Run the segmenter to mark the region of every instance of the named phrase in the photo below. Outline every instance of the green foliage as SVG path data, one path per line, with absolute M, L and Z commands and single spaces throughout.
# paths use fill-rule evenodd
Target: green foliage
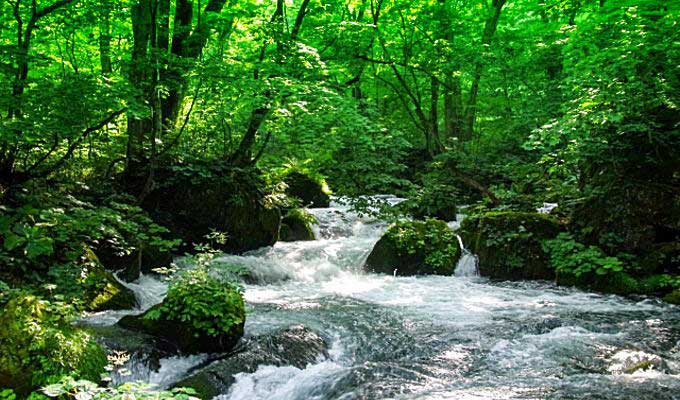
M 318 221 L 314 215 L 301 208 L 292 208 L 286 213 L 285 218 L 289 218 L 296 219 L 303 222 L 307 225 L 314 225 L 318 224 Z
M 193 389 L 187 388 L 175 388 L 168 390 L 157 390 L 151 385 L 140 382 L 131 382 L 122 384 L 115 387 L 102 387 L 93 382 L 86 380 L 79 380 L 72 377 L 65 377 L 58 382 L 47 386 L 41 391 L 51 398 L 64 399 L 72 398 L 79 399 L 106 400 L 120 400 L 132 398 L 142 400 L 197 400 L 196 393 Z
M 131 198 L 123 196 L 112 197 L 106 200 L 103 205 L 97 206 L 90 202 L 80 200 L 68 194 L 47 192 L 24 199 L 22 207 L 14 208 L 5 207 L 6 213 L 0 217 L 0 235 L 3 239 L 0 254 L 0 263 L 20 273 L 28 274 L 47 269 L 53 262 L 78 264 L 78 259 L 83 255 L 83 246 L 97 247 L 106 246 L 119 256 L 129 255 L 143 246 L 151 246 L 166 252 L 178 245 L 178 240 L 165 240 L 168 230 L 154 223 L 141 208 L 130 204 Z
M 153 320 L 161 319 L 186 322 L 192 326 L 196 337 L 201 335 L 210 336 L 217 336 L 230 333 L 234 327 L 243 323 L 245 318 L 245 307 L 240 287 L 232 282 L 220 280 L 212 276 L 207 268 L 198 267 L 191 270 L 183 271 L 173 278 L 166 297 L 160 306 L 146 314 L 145 318 Z
M 105 352 L 87 332 L 70 325 L 75 311 L 72 306 L 59 302 L 49 302 L 26 293 L 18 293 L 3 309 L 0 315 L 0 324 L 4 327 L 0 332 L 0 375 L 8 377 L 15 388 L 23 392 L 58 380 L 63 376 L 70 375 L 98 381 L 107 363 Z
M 551 264 L 558 274 L 570 274 L 578 277 L 592 275 L 609 275 L 619 273 L 625 270 L 626 266 L 619 258 L 608 256 L 599 248 L 595 246 L 587 246 L 578 242 L 570 233 L 561 233 L 554 239 L 543 241 L 544 250 L 548 252 Z
M 386 233 L 385 236 L 395 243 L 398 256 L 406 256 L 420 254 L 425 254 L 424 263 L 435 271 L 447 271 L 454 267 L 460 251 L 458 242 L 455 234 L 444 222 L 436 220 L 429 219 L 423 222 L 417 221 L 405 221 L 399 222 L 390 227 Z

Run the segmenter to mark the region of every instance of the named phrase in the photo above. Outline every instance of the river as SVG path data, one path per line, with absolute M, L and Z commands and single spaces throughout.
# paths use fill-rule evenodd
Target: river
M 331 208 L 310 210 L 318 220 L 314 241 L 281 243 L 240 256 L 223 256 L 220 260 L 249 268 L 255 283 L 244 286 L 248 310 L 246 334 L 261 335 L 292 324 L 303 324 L 321 334 L 330 344 L 329 356 L 303 369 L 262 365 L 255 373 L 237 375 L 235 384 L 218 400 L 369 399 L 680 399 L 680 309 L 655 299 L 631 299 L 558 287 L 549 282 L 494 282 L 475 276 L 475 258 L 468 254 L 459 265 L 455 276 L 397 277 L 362 273 L 362 263 L 387 226 L 350 212 L 346 206 L 333 204 Z M 166 387 L 207 357 L 200 356 L 163 358 L 158 372 L 137 366 L 126 380 L 141 379 Z M 143 297 L 143 309 L 162 299 L 162 283 L 145 276 L 130 288 Z M 90 323 L 111 324 L 124 313 L 100 313 L 89 317 Z

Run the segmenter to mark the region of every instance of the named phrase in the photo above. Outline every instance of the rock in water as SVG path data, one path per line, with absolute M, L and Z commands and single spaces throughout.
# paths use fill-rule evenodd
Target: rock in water
M 293 209 L 288 212 L 286 216 L 281 221 L 280 240 L 288 242 L 291 241 L 305 241 L 314 240 L 314 234 L 310 225 L 312 222 L 316 222 L 314 217 L 312 215 L 301 209 Z
M 211 276 L 208 270 L 197 268 L 182 273 L 173 281 L 163 302 L 154 306 L 141 315 L 124 317 L 117 323 L 123 328 L 146 333 L 166 341 L 175 346 L 180 351 L 186 353 L 220 353 L 230 351 L 243 336 L 246 317 L 244 301 L 240 291 L 234 286 Z
M 400 222 L 390 227 L 376 244 L 367 259 L 365 269 L 371 272 L 402 275 L 452 275 L 461 254 L 461 250 L 455 234 L 444 221 L 434 220 L 412 221 Z
M 303 203 L 300 205 L 307 207 L 327 208 L 330 204 L 330 197 L 323 181 L 319 180 L 299 172 L 292 172 L 285 176 L 284 181 L 288 186 L 286 193 L 291 196 L 298 198 Z
M 265 184 L 258 170 L 253 168 L 245 169 L 230 167 L 219 162 L 209 162 L 178 165 L 156 172 L 158 185 L 145 199 L 143 206 L 159 224 L 168 227 L 174 236 L 182 238 L 186 244 L 184 250 L 193 250 L 192 244 L 205 242 L 205 235 L 215 231 L 227 234 L 226 243 L 216 245 L 221 250 L 234 253 L 239 253 L 274 244 L 278 238 L 281 217 L 279 209 L 267 202 L 264 190 Z
M 244 372 L 249 373 L 255 372 L 260 365 L 291 366 L 299 368 L 304 368 L 308 365 L 328 356 L 327 351 L 327 343 L 317 333 L 302 325 L 295 325 L 269 335 L 254 337 L 244 341 L 242 346 L 227 357 L 209 365 L 190 376 L 174 384 L 173 387 L 190 387 L 196 389 L 200 398 L 209 399 L 226 392 L 235 381 L 234 375 Z
M 548 257 L 541 247 L 541 240 L 552 239 L 560 232 L 561 228 L 557 221 L 544 213 L 509 212 L 490 212 L 482 215 L 466 218 L 462 223 L 460 233 L 467 248 L 479 257 L 479 269 L 480 275 L 496 279 L 515 280 L 530 279 L 541 279 L 552 280 L 555 276 L 554 270 L 550 266 Z

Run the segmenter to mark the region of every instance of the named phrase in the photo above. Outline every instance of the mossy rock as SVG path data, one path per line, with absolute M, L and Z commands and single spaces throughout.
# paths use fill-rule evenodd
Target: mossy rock
M 62 377 L 67 375 L 99 382 L 107 362 L 106 353 L 87 332 L 70 324 L 68 313 L 64 308 L 27 294 L 22 294 L 9 302 L 0 312 L 0 383 L 0 387 L 10 388 L 16 391 L 21 399 L 31 392 Z
M 452 275 L 461 254 L 460 248 L 455 233 L 449 228 L 445 222 L 431 219 L 426 221 L 416 221 L 400 222 L 390 227 L 373 248 L 366 261 L 365 269 L 371 272 L 402 275 L 406 276 L 415 275 Z
M 552 280 L 555 276 L 554 270 L 550 267 L 549 258 L 540 245 L 543 240 L 555 238 L 561 229 L 557 221 L 548 215 L 536 213 L 506 211 L 508 212 L 491 212 L 467 218 L 463 221 L 459 232 L 467 249 L 479 256 L 479 267 L 480 275 L 496 279 L 508 280 L 539 279 Z
M 92 250 L 86 247 L 81 260 L 84 264 L 84 276 L 83 284 L 84 290 L 82 299 L 87 310 L 91 311 L 114 310 L 122 310 L 134 308 L 137 304 L 137 302 L 134 292 L 124 286 L 114 277 L 112 273 L 105 270 Z
M 556 278 L 556 284 L 563 286 L 572 286 L 587 290 L 603 293 L 623 295 L 643 294 L 643 288 L 638 280 L 626 273 L 617 273 L 606 275 L 586 275 L 576 276 L 572 274 L 558 274 Z
M 287 185 L 286 193 L 290 196 L 297 198 L 301 201 L 301 205 L 307 207 L 325 208 L 330 206 L 330 197 L 324 181 L 299 172 L 291 172 L 284 177 L 284 181 Z
M 254 373 L 260 365 L 291 366 L 302 369 L 308 365 L 317 362 L 320 358 L 328 356 L 326 341 L 315 332 L 302 325 L 295 325 L 269 334 L 250 338 L 244 341 L 243 346 L 239 345 L 239 349 L 224 359 L 219 360 L 201 369 L 190 376 L 173 384 L 173 387 L 189 387 L 195 390 L 200 398 L 209 399 L 226 392 L 235 381 L 235 375 L 239 373 Z
M 214 231 L 225 233 L 227 238 L 226 242 L 215 244 L 222 252 L 239 253 L 275 244 L 278 239 L 281 217 L 280 210 L 267 201 L 264 181 L 259 170 L 253 168 L 243 169 L 230 167 L 219 161 L 176 165 L 156 172 L 159 184 L 146 198 L 142 205 L 159 224 L 168 228 L 174 237 L 181 237 L 184 241 L 183 251 L 193 251 L 193 244 L 206 242 L 205 236 Z
M 680 289 L 677 289 L 663 297 L 663 300 L 671 304 L 680 305 Z
M 311 228 L 311 223 L 315 222 L 315 217 L 301 209 L 293 209 L 288 212 L 286 216 L 282 219 L 280 233 L 280 240 L 285 242 L 296 241 L 309 241 L 315 239 L 314 234 Z
M 644 274 L 655 274 L 664 273 L 680 275 L 680 242 L 671 242 L 667 243 L 661 243 L 654 246 L 650 252 L 644 256 L 640 263 L 640 268 Z
M 243 336 L 246 317 L 243 297 L 234 286 L 211 277 L 207 271 L 197 270 L 186 271 L 179 280 L 173 281 L 163 302 L 154 306 L 141 315 L 124 317 L 117 323 L 121 327 L 151 335 L 166 341 L 184 353 L 220 353 L 230 351 Z

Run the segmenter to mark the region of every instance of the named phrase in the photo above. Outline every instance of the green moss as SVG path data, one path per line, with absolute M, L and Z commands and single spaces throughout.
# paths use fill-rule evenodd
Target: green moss
M 281 224 L 281 228 L 279 236 L 281 241 L 287 241 L 314 240 L 314 234 L 311 228 L 311 224 L 317 223 L 316 218 L 305 210 L 296 208 L 290 210 L 282 220 Z
M 284 176 L 284 181 L 288 187 L 286 191 L 287 194 L 300 200 L 302 206 L 323 207 L 328 207 L 330 204 L 330 192 L 325 180 L 297 171 L 292 171 Z
M 119 325 L 125 328 L 146 333 L 166 340 L 176 345 L 178 349 L 186 353 L 221 352 L 229 351 L 243 335 L 246 317 L 244 300 L 239 289 L 229 282 L 224 282 L 213 277 L 203 267 L 185 271 L 171 284 L 166 297 L 161 304 L 156 305 L 140 316 L 127 316 L 119 321 Z
M 86 309 L 92 311 L 98 311 L 111 309 L 118 310 L 134 308 L 137 303 L 134 293 L 119 282 L 115 278 L 110 272 L 104 270 L 97 257 L 91 249 L 86 247 L 82 258 L 84 275 L 83 284 L 84 288 L 83 299 Z
M 466 247 L 479 257 L 479 266 L 481 275 L 497 279 L 517 280 L 522 279 L 554 279 L 554 270 L 550 268 L 548 256 L 542 248 L 541 242 L 546 239 L 553 239 L 560 231 L 560 226 L 554 218 L 544 214 L 506 211 L 508 212 L 491 212 L 476 216 L 469 217 L 463 221 L 460 232 Z
M 398 275 L 418 275 L 422 274 L 451 275 L 454 271 L 461 252 L 455 233 L 442 221 L 436 220 L 400 222 L 390 227 L 374 247 L 366 262 L 367 271 L 392 274 L 395 270 Z
M 663 297 L 663 300 L 669 303 L 673 304 L 680 305 L 680 289 L 677 289 Z
M 0 313 L 0 385 L 11 388 L 24 395 L 46 384 L 55 382 L 64 375 L 70 375 L 98 382 L 107 362 L 106 354 L 88 333 L 70 324 L 72 308 L 62 303 L 51 303 L 27 294 L 21 294 L 10 301 Z

